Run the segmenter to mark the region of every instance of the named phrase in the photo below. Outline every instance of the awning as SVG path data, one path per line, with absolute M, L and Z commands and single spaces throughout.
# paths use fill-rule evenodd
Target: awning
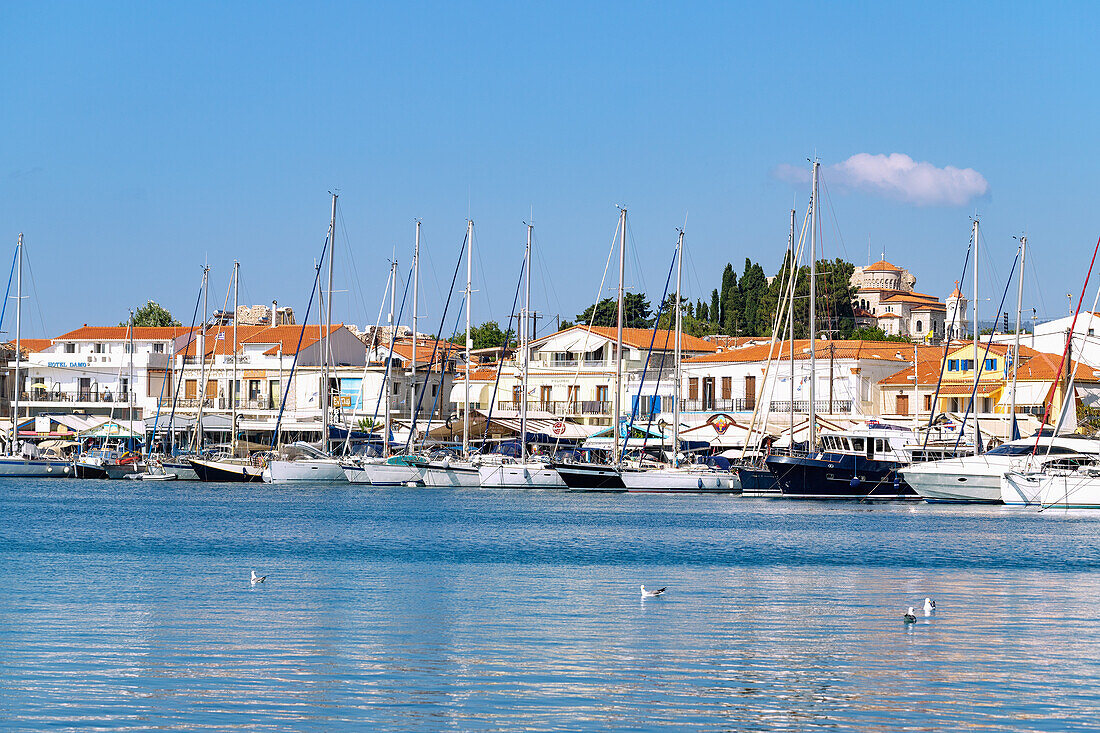
M 939 396 L 969 396 L 972 394 L 974 387 L 973 383 L 969 384 L 950 384 L 941 386 L 939 392 Z M 987 397 L 992 395 L 1004 388 L 1004 383 L 996 382 L 998 383 L 979 383 L 977 389 L 976 396 L 981 397 Z

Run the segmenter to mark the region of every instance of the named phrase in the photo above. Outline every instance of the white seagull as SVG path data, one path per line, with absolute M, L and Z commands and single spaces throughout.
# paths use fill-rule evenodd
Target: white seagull
M 266 579 L 266 575 L 262 576 L 258 576 L 254 570 L 252 569 L 251 574 L 250 582 L 254 585 L 258 583 L 263 583 Z
M 930 615 L 936 608 L 936 604 L 935 601 L 929 598 L 925 598 L 924 603 L 924 611 L 926 615 Z
M 916 618 L 913 607 L 908 607 L 908 611 L 904 614 L 903 618 L 906 623 L 914 623 L 916 620 Z
M 643 598 L 654 597 L 658 596 L 663 593 L 667 590 L 666 586 L 656 590 L 647 590 L 643 583 L 641 586 L 641 595 Z

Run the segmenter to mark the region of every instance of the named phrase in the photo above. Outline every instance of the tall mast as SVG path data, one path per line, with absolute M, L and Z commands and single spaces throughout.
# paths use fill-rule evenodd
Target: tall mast
M 234 260 L 233 273 L 234 309 L 233 326 L 232 379 L 230 387 L 232 414 L 231 426 L 232 434 L 231 444 L 233 457 L 237 456 L 237 415 L 238 389 L 237 375 L 238 349 L 238 326 L 239 290 L 239 262 Z
M 471 354 L 473 346 L 471 325 L 472 263 L 473 233 L 473 220 L 469 218 L 467 234 L 467 279 L 465 292 L 466 304 L 466 352 L 465 356 L 466 366 L 465 393 L 464 401 L 465 405 L 463 412 L 463 455 L 469 454 L 470 410 L 470 384 L 472 372 Z
M 979 330 L 978 320 L 979 314 L 978 307 L 979 287 L 978 283 L 979 277 L 979 220 L 975 217 L 972 228 L 974 259 L 973 284 L 973 347 L 974 351 L 973 360 L 974 382 L 974 400 L 970 407 L 974 421 L 975 453 L 981 453 L 980 438 L 977 413 L 977 390 L 979 379 Z
M 1017 375 L 1020 358 L 1019 354 L 1022 313 L 1022 296 L 1024 277 L 1024 266 L 1026 258 L 1026 251 L 1027 237 L 1022 235 L 1020 247 L 1021 265 L 1018 277 L 1018 297 L 1014 353 L 1013 360 L 1013 377 L 1009 429 L 1011 438 L 1012 424 L 1015 420 L 1016 408 Z
M 794 441 L 795 409 L 795 365 L 793 353 L 794 343 L 794 331 L 793 327 L 794 311 L 794 302 L 797 280 L 797 265 L 795 261 L 795 246 L 794 242 L 795 230 L 795 219 L 796 211 L 792 208 L 790 215 L 789 244 L 788 249 L 791 272 L 789 276 L 790 280 L 788 311 L 788 346 L 790 365 L 790 445 L 793 449 Z
M 18 429 L 21 359 L 21 304 L 22 298 L 21 285 L 23 250 L 23 235 L 21 232 L 18 237 L 17 252 L 17 289 L 15 357 L 16 361 L 14 380 L 14 394 L 12 420 L 12 438 L 9 444 L 9 454 L 13 452 L 18 436 Z
M 619 280 L 617 295 L 617 321 L 615 389 L 613 401 L 612 428 L 614 436 L 612 462 L 618 464 L 620 457 L 620 446 L 619 425 L 621 402 L 622 356 L 624 301 L 624 279 L 626 235 L 626 209 L 621 207 L 620 213 Z
M 210 268 L 208 264 L 204 264 L 202 285 L 203 295 L 203 321 L 201 325 L 197 345 L 197 354 L 200 360 L 200 387 L 197 391 L 199 399 L 196 415 L 195 431 L 193 446 L 196 452 L 201 451 L 203 434 L 201 421 L 204 403 L 206 398 L 205 353 L 206 340 L 205 335 L 209 319 L 208 300 L 208 276 Z M 181 370 L 185 368 L 186 355 L 181 359 Z
M 409 402 L 410 418 L 415 418 L 412 414 L 417 393 L 417 376 L 418 290 L 420 237 L 421 222 L 417 219 L 416 224 L 413 263 L 412 323 L 412 349 L 411 354 L 412 358 L 411 379 Z
M 522 378 L 520 414 L 520 424 L 521 462 L 525 462 L 527 455 L 526 442 L 528 373 L 530 313 L 531 261 L 532 235 L 533 225 L 528 224 L 525 257 L 525 298 L 523 311 L 520 318 L 522 363 Z
M 393 354 L 392 345 L 395 341 L 397 325 L 395 319 L 395 295 L 397 263 L 396 258 L 391 264 L 390 278 L 391 282 L 390 293 L 390 309 L 388 320 L 391 330 L 391 347 L 389 359 L 384 375 L 384 395 L 385 405 L 383 442 L 384 440 L 383 457 L 389 457 L 391 422 L 392 378 L 392 360 Z
M 327 291 L 325 306 L 326 311 L 322 336 L 322 356 L 321 422 L 322 436 L 321 450 L 325 453 L 329 453 L 329 432 L 328 425 L 329 421 L 330 383 L 330 349 L 329 332 L 331 328 L 331 305 L 333 285 L 337 200 L 339 195 L 333 191 L 329 233 Z
M 677 256 L 677 272 L 675 312 L 674 394 L 673 453 L 673 467 L 679 467 L 679 453 L 680 439 L 679 435 L 680 415 L 680 406 L 679 399 L 681 384 L 682 334 L 682 312 L 681 303 L 683 238 L 685 232 L 681 228 L 678 233 Z
M 818 205 L 818 176 L 819 162 L 815 160 L 813 166 L 812 189 L 810 215 L 810 259 L 811 263 L 809 313 L 810 363 L 809 404 L 809 449 L 812 453 L 815 449 L 817 433 L 816 426 L 815 394 L 816 390 L 816 244 Z
M 133 421 L 133 397 L 135 393 L 133 374 L 133 360 L 134 338 L 133 332 L 134 326 L 134 310 L 130 309 L 128 349 L 129 351 L 129 357 L 128 392 L 127 398 L 128 410 L 128 429 L 132 435 Z

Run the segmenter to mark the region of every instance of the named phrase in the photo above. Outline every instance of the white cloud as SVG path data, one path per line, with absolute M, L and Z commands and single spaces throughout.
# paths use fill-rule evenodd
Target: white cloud
M 951 166 L 937 167 L 930 163 L 914 161 L 910 156 L 901 153 L 879 154 L 859 153 L 840 163 L 825 168 L 824 179 L 828 183 L 921 206 L 964 206 L 975 198 L 985 195 L 989 190 L 989 184 L 981 174 L 970 168 L 961 169 Z M 782 164 L 775 169 L 774 174 L 777 178 L 793 183 L 806 183 L 809 179 L 809 168 Z

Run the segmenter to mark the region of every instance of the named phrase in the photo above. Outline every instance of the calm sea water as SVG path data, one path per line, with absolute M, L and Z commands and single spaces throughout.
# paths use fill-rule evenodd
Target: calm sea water
M 0 484 L 0 723 L 5 730 L 364 730 L 573 730 L 578 729 L 875 730 L 1096 730 L 1100 717 L 1100 514 L 926 506 L 804 503 L 724 497 L 257 486 L 57 480 Z M 939 602 L 935 615 L 906 627 L 901 613 L 929 595 Z M 661 598 L 640 600 L 639 584 L 669 587 Z M 253 588 L 247 580 L 253 567 L 269 580 Z

